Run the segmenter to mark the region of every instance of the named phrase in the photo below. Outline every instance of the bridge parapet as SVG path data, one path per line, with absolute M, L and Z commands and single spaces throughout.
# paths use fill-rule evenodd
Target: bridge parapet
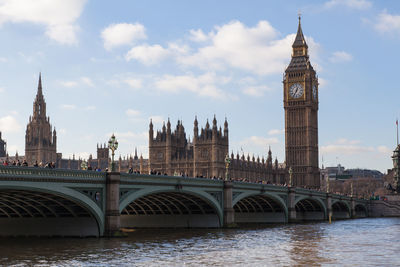
M 77 170 L 57 169 L 53 169 L 32 167 L 10 166 L 0 166 L 0 176 L 2 180 L 7 179 L 19 179 L 17 178 L 32 179 L 44 178 L 53 179 L 66 179 L 70 180 L 72 179 L 76 181 L 81 180 L 86 182 L 95 180 L 100 181 L 105 181 L 106 177 L 106 173 L 102 172 L 89 171 Z
M 176 176 L 153 175 L 139 174 L 133 174 L 121 173 L 121 184 L 125 184 L 134 183 L 136 184 L 141 183 L 150 183 L 154 185 L 160 184 L 164 185 L 168 184 L 173 185 L 179 184 L 186 185 L 199 185 L 208 186 L 214 187 L 223 186 L 223 180 L 218 180 L 202 178 L 195 178 Z

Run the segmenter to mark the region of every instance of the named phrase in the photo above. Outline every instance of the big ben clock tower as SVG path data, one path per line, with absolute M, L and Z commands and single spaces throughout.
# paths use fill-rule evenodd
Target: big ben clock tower
M 313 188 L 319 188 L 320 182 L 318 157 L 318 79 L 309 59 L 308 52 L 308 46 L 303 35 L 301 25 L 301 19 L 299 15 L 299 21 L 297 34 L 294 42 L 292 46 L 292 56 L 291 61 L 285 72 L 283 81 L 284 89 L 285 133 L 285 141 L 286 163 L 287 167 L 292 169 L 292 186 L 305 186 Z

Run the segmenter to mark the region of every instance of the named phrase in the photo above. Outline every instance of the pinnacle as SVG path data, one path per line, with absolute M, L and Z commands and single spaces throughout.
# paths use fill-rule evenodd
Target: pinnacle
M 292 47 L 296 47 L 307 46 L 302 30 L 301 25 L 301 18 L 299 15 L 299 21 L 298 28 L 295 40 L 292 46 Z

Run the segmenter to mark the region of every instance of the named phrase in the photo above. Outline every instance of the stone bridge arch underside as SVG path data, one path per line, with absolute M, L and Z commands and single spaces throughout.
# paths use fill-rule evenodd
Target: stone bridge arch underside
M 104 229 L 104 216 L 101 207 L 102 204 L 97 204 L 88 196 L 74 189 L 60 186 L 58 187 L 51 187 L 47 184 L 38 185 L 32 186 L 0 186 L 0 236 L 102 236 Z
M 235 212 L 235 223 L 241 224 L 244 223 L 288 223 L 288 210 L 284 199 L 278 195 L 270 194 L 265 192 L 256 194 L 252 193 L 243 193 L 237 196 L 233 201 L 233 208 Z
M 351 218 L 351 208 L 350 204 L 345 201 L 344 201 L 337 200 L 332 202 L 332 219 L 347 219 Z
M 216 228 L 223 226 L 222 192 L 209 192 L 187 189 L 176 189 L 138 189 L 129 191 L 125 193 L 121 190 L 120 211 L 121 215 L 120 220 L 121 227 L 150 228 L 203 228 L 207 227 Z
M 296 198 L 295 205 L 296 217 L 295 221 L 318 221 L 325 220 L 327 217 L 327 210 L 326 205 L 323 200 L 317 197 L 310 197 L 304 196 L 297 199 Z
M 363 204 L 355 204 L 353 217 L 356 218 L 363 218 L 368 217 L 368 208 Z

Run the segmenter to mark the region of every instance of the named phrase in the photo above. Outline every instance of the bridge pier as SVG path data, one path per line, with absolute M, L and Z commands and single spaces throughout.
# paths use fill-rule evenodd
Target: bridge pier
M 356 212 L 355 207 L 356 205 L 354 197 L 351 197 L 351 203 L 350 201 L 351 205 L 351 218 L 356 218 Z
M 295 194 L 296 196 L 295 188 L 289 187 L 288 190 L 288 221 L 289 223 L 294 222 L 296 222 L 296 217 L 295 200 Z
M 120 185 L 120 172 L 111 172 L 106 174 L 106 202 L 105 223 L 105 227 L 104 236 L 111 237 L 115 236 L 120 234 L 120 220 L 119 203 L 120 189 L 119 191 Z
M 224 198 L 223 205 L 223 213 L 224 211 L 223 226 L 226 227 L 232 227 L 236 226 L 235 220 L 234 218 L 233 197 L 233 185 L 232 181 L 224 181 L 223 190 L 223 200 Z
M 327 193 L 326 195 L 327 203 L 327 215 L 326 213 L 327 218 L 326 219 L 330 221 L 332 217 L 332 197 L 331 193 Z

